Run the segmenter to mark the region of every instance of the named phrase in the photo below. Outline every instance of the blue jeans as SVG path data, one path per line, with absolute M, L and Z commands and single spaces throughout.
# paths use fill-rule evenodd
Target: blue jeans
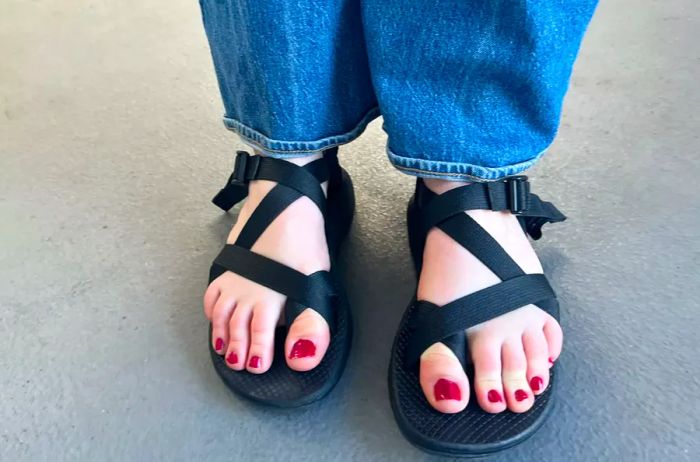
M 331 0 L 199 0 L 225 110 L 224 124 L 266 155 L 283 158 L 305 155 L 348 142 L 359 136 L 370 121 L 382 114 L 388 138 L 387 154 L 392 164 L 407 173 L 423 177 L 462 180 L 492 180 L 519 173 L 533 165 L 553 141 L 559 124 L 562 104 L 581 39 L 598 1 L 592 0 Z

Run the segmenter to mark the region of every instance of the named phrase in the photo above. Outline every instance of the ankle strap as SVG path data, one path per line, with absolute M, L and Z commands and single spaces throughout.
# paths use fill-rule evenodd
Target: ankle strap
M 225 185 L 211 201 L 226 212 L 248 195 L 248 182 L 255 180 L 266 180 L 273 181 L 291 188 L 308 197 L 324 212 L 325 208 L 325 196 L 320 184 L 332 178 L 334 168 L 338 166 L 335 152 L 329 154 L 329 159 L 324 158 L 311 162 L 303 167 L 278 159 L 249 154 L 244 151 L 237 151 L 234 168 Z
M 530 192 L 530 184 L 526 175 L 519 175 L 492 182 L 473 183 L 448 191 L 441 195 L 437 195 L 429 191 L 421 181 L 417 186 L 417 196 L 425 201 L 422 211 L 421 221 L 424 233 L 451 217 L 468 210 L 482 209 L 497 211 L 509 211 L 520 218 L 524 225 L 525 229 L 534 240 L 541 237 L 541 229 L 544 224 L 564 221 L 566 217 L 550 202 L 543 201 L 536 195 Z

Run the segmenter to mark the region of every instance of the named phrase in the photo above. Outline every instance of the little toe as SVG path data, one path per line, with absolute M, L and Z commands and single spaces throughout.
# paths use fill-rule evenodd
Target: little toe
M 288 366 L 292 369 L 298 371 L 307 371 L 313 369 L 320 363 L 326 352 L 330 341 L 330 333 L 328 324 L 322 316 L 317 312 L 309 308 L 307 308 L 296 318 L 290 327 L 288 333 L 285 343 L 285 355 Z
M 204 295 L 203 300 L 203 306 L 205 314 L 208 320 L 211 321 L 213 313 L 214 307 L 221 293 L 218 284 L 212 282 L 207 288 Z
M 421 356 L 420 363 L 420 382 L 424 395 L 433 408 L 444 413 L 456 413 L 462 411 L 467 405 L 469 398 L 469 383 L 461 364 L 455 355 L 448 347 L 441 343 L 431 345 Z
M 212 328 L 212 345 L 214 349 L 218 354 L 223 355 L 229 342 L 229 334 L 228 325 L 236 304 L 235 300 L 231 295 L 221 294 L 218 298 L 212 310 L 211 318 Z
M 524 333 L 522 337 L 522 341 L 527 361 L 527 379 L 531 390 L 535 395 L 539 395 L 547 388 L 549 381 L 549 351 L 547 342 L 544 333 L 541 329 L 534 329 Z
M 530 389 L 527 379 L 527 361 L 522 342 L 520 338 L 513 338 L 505 341 L 502 348 L 501 355 L 501 359 L 503 367 L 502 376 L 503 383 L 506 400 L 508 407 L 512 412 L 521 413 L 529 410 L 534 402 L 534 396 Z
M 476 397 L 481 408 L 487 412 L 494 413 L 498 413 L 504 411 L 507 407 L 502 384 L 501 349 L 501 342 L 497 339 L 487 339 L 477 337 L 475 341 L 470 341 L 469 347 L 474 365 L 474 385 Z
M 230 319 L 228 327 L 229 331 L 229 343 L 226 355 L 226 362 L 229 367 L 235 370 L 243 370 L 245 367 L 247 356 L 249 341 L 249 331 L 252 314 L 252 308 L 248 305 L 238 303 Z
M 544 325 L 543 331 L 547 341 L 549 354 L 548 359 L 551 367 L 561 354 L 563 343 L 563 332 L 558 322 L 552 317 L 550 315 Z
M 254 307 L 252 317 L 250 324 L 250 344 L 248 354 L 247 370 L 252 373 L 260 374 L 266 372 L 272 364 L 274 357 L 274 338 L 275 330 L 281 309 L 261 304 Z

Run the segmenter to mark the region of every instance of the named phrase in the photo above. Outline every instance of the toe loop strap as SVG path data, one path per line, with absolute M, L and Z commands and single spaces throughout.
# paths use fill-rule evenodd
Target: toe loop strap
M 555 293 L 543 274 L 528 274 L 510 279 L 463 297 L 441 307 L 425 301 L 416 301 L 408 325 L 411 332 L 411 338 L 406 351 L 407 366 L 415 367 L 419 362 L 421 354 L 432 344 L 443 341 L 456 334 L 462 333 L 469 328 L 529 304 L 535 304 L 547 312 L 554 311 L 557 306 Z M 456 351 L 458 358 L 465 354 L 461 351 Z

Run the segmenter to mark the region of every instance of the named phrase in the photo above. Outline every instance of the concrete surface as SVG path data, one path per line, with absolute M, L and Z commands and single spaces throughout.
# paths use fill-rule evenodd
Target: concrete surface
M 346 279 L 358 325 L 353 353 L 343 381 L 326 400 L 305 410 L 283 412 L 262 409 L 231 396 L 211 368 L 206 345 L 207 326 L 200 307 L 208 267 L 233 220 L 208 204 L 211 196 L 226 178 L 238 140 L 221 127 L 221 108 L 196 2 L 2 1 L 0 11 L 0 461 L 95 460 L 433 460 L 407 444 L 395 426 L 387 399 L 386 374 L 390 341 L 413 287 L 404 228 L 403 207 L 413 181 L 390 169 L 383 154 L 384 136 L 377 121 L 360 140 L 344 149 L 344 162 L 356 179 L 360 207 L 345 254 Z M 584 44 L 567 101 L 561 132 L 549 155 L 532 172 L 537 188 L 572 217 L 564 225 L 552 227 L 537 246 L 562 300 L 566 338 L 557 408 L 543 429 L 527 443 L 493 460 L 654 461 L 700 460 L 698 342 L 699 222 L 699 12 L 695 0 L 646 1 L 604 0 Z

